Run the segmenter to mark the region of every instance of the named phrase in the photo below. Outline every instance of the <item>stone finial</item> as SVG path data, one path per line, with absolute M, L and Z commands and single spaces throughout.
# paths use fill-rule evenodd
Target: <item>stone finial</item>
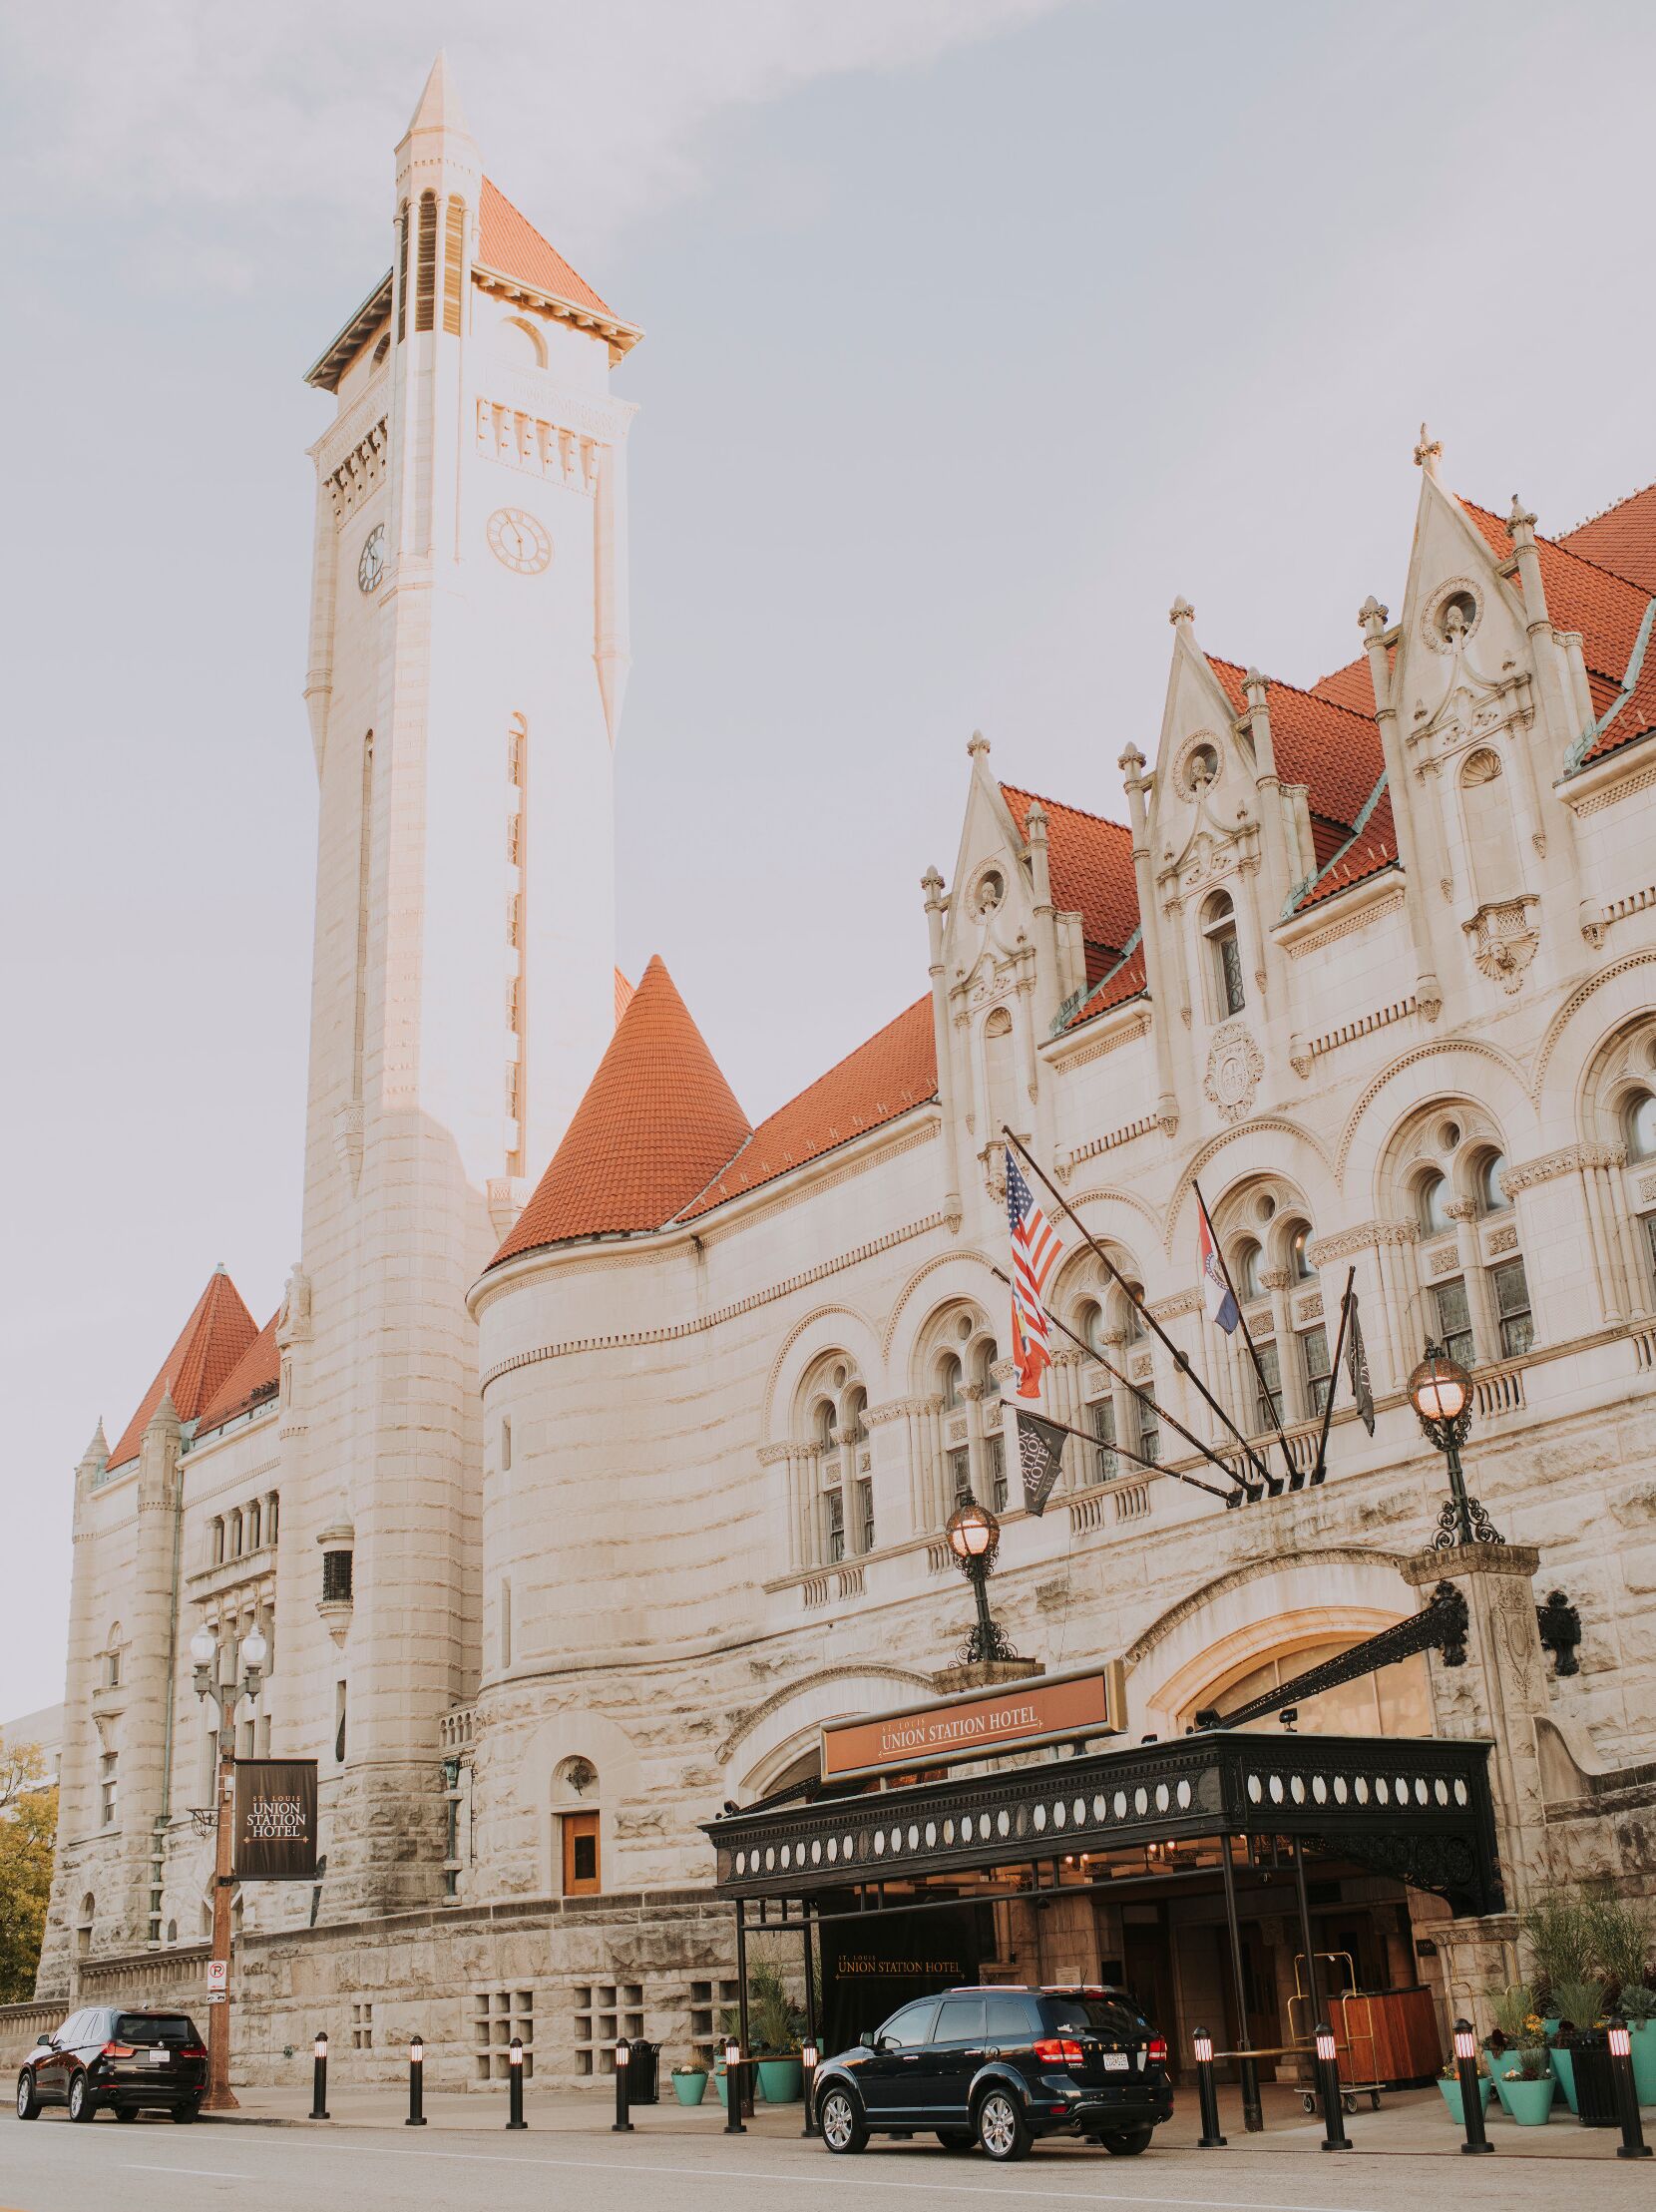
M 1432 438 L 1427 424 L 1423 421 L 1421 426 L 1420 439 L 1414 452 L 1415 465 L 1423 468 L 1434 480 L 1438 480 L 1443 450 L 1442 440 Z
M 1046 842 L 1047 815 L 1043 807 L 1037 799 L 1030 808 L 1026 820 L 1026 834 L 1029 842 Z
M 146 1435 L 176 1431 L 182 1424 L 171 1394 L 169 1377 L 164 1385 L 161 1397 L 145 1431 Z
M 1267 680 L 1256 666 L 1249 666 L 1244 675 L 1243 682 L 1244 691 L 1251 706 L 1262 704 Z M 1257 699 L 1253 695 L 1256 691 L 1263 695 Z
M 1515 542 L 1519 541 L 1521 533 L 1533 532 L 1537 516 L 1522 505 L 1518 495 L 1514 491 L 1511 509 L 1506 519 L 1508 528 Z
M 981 730 L 974 730 L 967 747 L 969 755 L 975 758 L 980 755 L 987 756 L 991 750 L 990 742 Z
M 1169 623 L 1176 627 L 1182 623 L 1193 623 L 1195 611 L 1191 603 L 1181 595 L 1175 598 L 1169 611 Z
M 1358 621 L 1367 639 L 1374 641 L 1383 633 L 1389 619 L 1389 609 L 1372 594 L 1366 600 L 1359 612 Z
M 929 867 L 921 881 L 921 886 L 926 895 L 925 903 L 928 910 L 943 904 L 944 880 L 935 865 Z
M 1118 767 L 1130 784 L 1141 779 L 1141 772 L 1146 764 L 1145 756 L 1130 740 L 1118 758 Z
M 104 1424 L 100 1417 L 91 1440 L 77 1468 L 77 1474 L 100 1474 L 108 1464 L 109 1450 Z

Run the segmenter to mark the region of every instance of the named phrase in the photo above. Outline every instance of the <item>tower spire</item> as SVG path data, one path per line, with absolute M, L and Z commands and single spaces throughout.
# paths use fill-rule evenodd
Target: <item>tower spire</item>
M 410 133 L 422 130 L 437 130 L 469 136 L 445 50 L 439 49 L 408 127 Z

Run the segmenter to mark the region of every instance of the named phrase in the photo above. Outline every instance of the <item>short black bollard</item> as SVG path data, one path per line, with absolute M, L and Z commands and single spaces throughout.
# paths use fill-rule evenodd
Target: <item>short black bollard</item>
M 633 2132 L 629 2115 L 629 2078 L 630 2046 L 626 2038 L 619 2038 L 615 2046 L 616 2100 L 616 2115 L 612 2132 Z
M 1225 2147 L 1227 2139 L 1220 2129 L 1215 2082 L 1213 2072 L 1213 2046 L 1211 2037 L 1204 2027 L 1194 2031 L 1193 2044 L 1202 2130 L 1197 2147 Z
M 1616 2155 L 1623 2159 L 1649 2158 L 1653 2153 L 1643 2137 L 1637 2089 L 1632 2070 L 1630 2034 L 1626 2021 L 1619 2014 L 1610 2018 L 1608 2040 L 1619 2110 L 1622 2140 Z
M 814 2039 L 806 2038 L 801 2051 L 804 2106 L 804 2122 L 801 2132 L 803 2137 L 814 2137 L 818 2132 L 814 2109 L 814 2077 L 820 2058 L 819 2048 Z
M 521 2038 L 513 2035 L 509 2048 L 509 2117 L 506 2125 L 509 2130 L 521 2130 L 527 2127 L 523 2114 L 523 2050 Z
M 1353 2146 L 1344 2128 L 1341 2089 L 1338 2074 L 1337 2045 L 1333 2029 L 1326 2023 L 1318 2023 L 1314 2031 L 1317 2070 L 1325 2120 L 1325 2141 L 1321 2148 L 1326 2151 L 1350 2150 Z
M 1484 2154 L 1494 2150 L 1486 2137 L 1483 2113 L 1483 2082 L 1478 2072 L 1475 2033 L 1470 2023 L 1462 2018 L 1456 2018 L 1453 2030 L 1453 2048 L 1462 2102 L 1465 2139 L 1461 2147 L 1463 2154 Z
M 325 2120 L 331 2117 L 326 2107 L 328 2040 L 325 2032 L 317 2032 L 313 2048 L 313 2105 L 308 2117 L 315 2120 Z
M 741 2114 L 743 2077 L 740 2043 L 732 2036 L 724 2044 L 725 2074 L 726 2133 L 746 2132 Z
M 409 2112 L 405 2125 L 422 2126 L 427 2124 L 423 2114 L 423 2074 L 424 2052 L 423 2037 L 416 2032 L 410 2039 Z

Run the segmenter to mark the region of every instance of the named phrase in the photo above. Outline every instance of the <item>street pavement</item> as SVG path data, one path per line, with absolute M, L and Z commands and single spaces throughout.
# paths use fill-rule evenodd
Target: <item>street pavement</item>
M 1352 2154 L 1318 2156 L 1322 2132 L 1286 2097 L 1274 2101 L 1269 2134 L 1244 2137 L 1234 2108 L 1223 2111 L 1227 2150 L 1197 2151 L 1183 2112 L 1140 2160 L 1115 2160 L 1069 2141 L 1039 2145 L 1030 2159 L 1008 2168 L 940 2149 L 931 2139 L 872 2145 L 862 2156 L 837 2160 L 798 2134 L 800 2107 L 761 2110 L 745 2136 L 726 2136 L 718 2109 L 641 2108 L 633 2135 L 612 2134 L 610 2101 L 588 2094 L 530 2095 L 528 2132 L 507 2133 L 498 2099 L 457 2094 L 428 2098 L 431 2124 L 417 2135 L 400 2124 L 405 2104 L 394 2090 L 348 2089 L 330 2097 L 331 2123 L 307 2123 L 299 2090 L 243 2090 L 240 2115 L 185 2129 L 151 2116 L 123 2126 L 107 2115 L 78 2128 L 54 2111 L 31 2123 L 0 2119 L 0 2212 L 216 2212 L 231 2205 L 373 2212 L 914 2212 L 1067 2204 L 1189 2212 L 1382 2212 L 1548 2207 L 1566 2192 L 1594 2212 L 1656 2204 L 1656 2165 L 1617 2162 L 1615 2134 L 1560 2124 L 1526 2131 L 1491 2122 L 1495 2156 L 1463 2159 L 1434 2090 L 1351 2120 Z

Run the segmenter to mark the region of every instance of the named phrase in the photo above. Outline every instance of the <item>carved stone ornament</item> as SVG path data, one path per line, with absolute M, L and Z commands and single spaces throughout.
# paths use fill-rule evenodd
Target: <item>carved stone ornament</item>
M 1498 981 L 1508 996 L 1516 992 L 1538 945 L 1539 927 L 1529 919 L 1529 909 L 1538 903 L 1535 894 L 1521 894 L 1517 899 L 1486 904 L 1462 927 L 1468 937 L 1475 966 L 1491 981 Z
M 1226 1122 L 1236 1122 L 1249 1114 L 1264 1069 L 1263 1057 L 1244 1023 L 1234 1021 L 1223 1024 L 1212 1037 L 1203 1092 Z
M 997 1138 L 983 1147 L 979 1154 L 986 1191 L 997 1203 L 1005 1203 L 1007 1186 L 1006 1167 L 1006 1146 Z
M 1581 1640 L 1582 1631 L 1579 1611 L 1562 1590 L 1554 1589 L 1544 1603 L 1535 1607 L 1537 1628 L 1542 1646 L 1553 1655 L 1556 1675 L 1561 1678 L 1576 1675 L 1579 1671 L 1576 1649 Z

